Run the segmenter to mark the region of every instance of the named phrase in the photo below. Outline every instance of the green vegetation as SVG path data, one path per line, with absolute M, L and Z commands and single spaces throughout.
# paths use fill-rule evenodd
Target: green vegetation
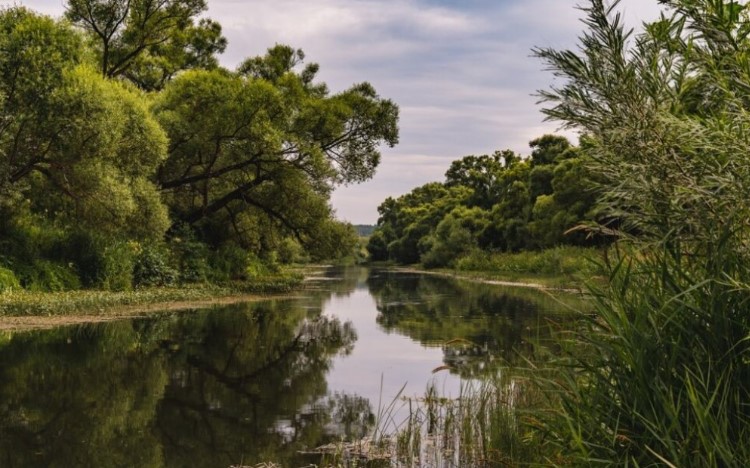
M 601 206 L 605 213 L 621 220 L 617 253 L 609 263 L 609 286 L 593 290 L 597 312 L 572 340 L 573 351 L 549 382 L 560 401 L 542 424 L 551 450 L 564 454 L 572 465 L 599 464 L 643 466 L 747 466 L 750 462 L 750 339 L 750 265 L 747 222 L 750 212 L 747 196 L 750 185 L 750 106 L 748 102 L 750 43 L 747 5 L 732 1 L 663 0 L 669 12 L 634 38 L 608 4 L 592 0 L 584 10 L 586 28 L 578 52 L 541 49 L 535 51 L 565 83 L 541 94 L 549 104 L 546 115 L 588 135 L 591 170 L 601 178 Z
M 333 443 L 318 449 L 323 456 L 321 467 L 359 466 L 376 467 L 403 466 L 515 466 L 541 463 L 543 458 L 530 441 L 532 434 L 525 431 L 528 425 L 517 415 L 532 409 L 544 401 L 544 396 L 523 378 L 499 377 L 495 379 L 463 384 L 456 399 L 442 396 L 432 384 L 421 398 L 399 396 L 378 412 L 373 436 L 352 443 L 344 442 Z M 399 409 L 406 410 L 406 417 L 397 422 L 392 414 Z
M 264 276 L 257 279 L 224 283 L 220 286 L 209 284 L 202 284 L 183 287 L 168 286 L 140 288 L 130 291 L 87 290 L 52 292 L 39 292 L 16 289 L 0 293 L 0 316 L 25 316 L 29 315 L 60 316 L 84 313 L 88 315 L 107 315 L 113 308 L 170 303 L 174 302 L 187 303 L 194 301 L 206 301 L 244 294 L 271 294 L 286 293 L 299 286 L 302 281 L 302 276 L 297 274 L 277 274 Z
M 555 251 L 541 264 L 545 254 L 524 253 L 512 257 L 505 252 L 602 241 L 601 234 L 617 241 L 601 258 L 606 284 L 589 284 L 595 313 L 582 314 L 575 330 L 559 339 L 567 353 L 540 364 L 537 382 L 550 398 L 525 425 L 519 426 L 524 443 L 536 444 L 537 463 L 558 465 L 689 466 L 747 466 L 750 462 L 750 313 L 750 260 L 748 246 L 750 174 L 750 73 L 746 64 L 750 61 L 750 5 L 724 0 L 663 0 L 667 13 L 635 35 L 624 27 L 615 1 L 590 0 L 584 9 L 586 27 L 577 50 L 535 49 L 562 84 L 541 93 L 547 116 L 583 134 L 579 149 L 568 148 L 563 140 L 548 136 L 525 162 L 508 153 L 460 159 L 448 172 L 445 183 L 427 184 L 398 199 L 387 199 L 380 207 L 381 217 L 369 248 L 372 258 L 483 270 L 566 270 L 586 267 L 554 261 Z M 509 412 L 507 404 L 495 410 L 499 421 Z M 475 447 L 483 447 L 486 438 L 478 436 Z
M 461 275 L 469 275 L 489 279 L 542 284 L 548 286 L 579 288 L 591 281 L 599 278 L 604 279 L 606 272 L 602 265 L 602 251 L 598 249 L 567 246 L 562 246 L 538 251 L 524 251 L 515 253 L 503 252 L 490 253 L 479 251 L 474 251 L 456 261 L 453 270 Z
M 248 58 L 234 71 L 219 67 L 217 57 L 227 46 L 220 25 L 202 16 L 206 9 L 206 0 L 131 1 L 69 0 L 65 20 L 55 20 L 18 6 L 0 10 L 0 237 L 0 290 L 23 288 L 30 291 L 68 291 L 83 288 L 125 292 L 140 287 L 245 281 L 277 273 L 281 264 L 342 258 L 356 252 L 358 239 L 353 226 L 335 220 L 328 198 L 338 184 L 361 182 L 372 177 L 380 159 L 379 147 L 398 143 L 398 107 L 380 96 L 367 82 L 333 94 L 316 77 L 318 64 L 303 64 L 304 52 L 276 44 L 264 56 Z
M 496 252 L 513 252 L 554 248 L 561 245 L 592 246 L 605 244 L 605 238 L 590 235 L 576 228 L 599 219 L 595 208 L 596 192 L 592 173 L 588 169 L 588 156 L 585 149 L 571 146 L 566 138 L 546 135 L 531 142 L 532 153 L 526 160 L 509 150 L 499 151 L 490 156 L 468 156 L 453 162 L 446 174 L 445 183 L 430 182 L 397 199 L 388 198 L 378 208 L 380 216 L 376 230 L 369 239 L 368 248 L 371 259 L 377 261 L 390 260 L 400 263 L 421 263 L 428 268 L 455 267 L 460 269 L 493 268 L 508 270 L 497 262 L 478 262 L 478 258 L 492 254 L 499 262 L 513 257 L 495 257 Z

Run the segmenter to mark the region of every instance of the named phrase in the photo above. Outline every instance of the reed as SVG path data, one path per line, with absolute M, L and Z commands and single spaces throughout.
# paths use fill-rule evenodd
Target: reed
M 585 317 L 585 326 L 570 338 L 571 354 L 557 366 L 555 374 L 548 379 L 549 388 L 559 397 L 560 406 L 541 428 L 553 453 L 568 453 L 574 464 L 696 466 L 750 466 L 750 316 L 747 312 L 750 301 L 750 289 L 731 274 L 737 268 L 747 269 L 716 250 L 712 256 L 729 273 L 717 275 L 709 260 L 707 269 L 681 257 L 678 251 L 663 244 L 661 249 L 625 255 L 613 265 L 609 288 L 595 291 L 596 314 Z

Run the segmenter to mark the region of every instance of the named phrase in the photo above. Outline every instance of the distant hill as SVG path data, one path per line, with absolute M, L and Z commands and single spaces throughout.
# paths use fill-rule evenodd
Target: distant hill
M 357 231 L 359 236 L 364 237 L 369 237 L 373 233 L 375 229 L 375 225 L 354 225 L 354 227 Z

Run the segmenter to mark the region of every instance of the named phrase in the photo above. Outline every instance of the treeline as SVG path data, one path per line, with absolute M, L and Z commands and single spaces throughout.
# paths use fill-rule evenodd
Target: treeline
M 388 198 L 380 205 L 377 229 L 370 238 L 367 249 L 373 261 L 391 260 L 401 263 L 422 263 L 427 267 L 454 266 L 457 260 L 477 251 L 493 251 L 512 252 L 547 248 L 562 245 L 589 246 L 604 242 L 603 238 L 592 237 L 591 233 L 573 229 L 595 219 L 596 182 L 588 168 L 586 152 L 560 136 L 546 135 L 530 142 L 531 154 L 526 159 L 510 150 L 498 151 L 491 155 L 467 156 L 453 162 L 445 175 L 445 181 L 428 183 L 396 199 Z
M 227 45 L 219 24 L 202 16 L 207 7 L 205 0 L 69 0 L 64 19 L 59 21 L 18 6 L 0 11 L 0 289 L 20 286 L 41 291 L 94 287 L 124 290 L 139 285 L 242 279 L 286 262 L 335 258 L 352 252 L 358 239 L 352 226 L 335 220 L 328 198 L 336 185 L 370 179 L 380 160 L 379 146 L 398 143 L 398 107 L 382 97 L 366 82 L 332 94 L 324 83 L 316 82 L 317 63 L 303 64 L 303 51 L 277 44 L 264 55 L 247 59 L 233 71 L 219 66 L 217 58 Z

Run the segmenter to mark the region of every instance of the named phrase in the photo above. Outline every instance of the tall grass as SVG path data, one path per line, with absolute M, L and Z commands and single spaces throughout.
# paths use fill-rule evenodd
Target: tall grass
M 720 251 L 700 270 L 691 261 L 689 270 L 676 251 L 664 247 L 660 250 L 622 256 L 613 266 L 609 287 L 595 292 L 596 315 L 588 316 L 584 329 L 574 335 L 570 343 L 577 349 L 549 381 L 559 399 L 561 406 L 543 429 L 555 453 L 571 452 L 577 463 L 612 465 L 721 466 L 750 466 L 750 290 L 730 275 L 715 275 L 711 264 L 719 261 L 729 274 L 736 259 L 722 258 Z
M 457 396 L 441 395 L 432 383 L 420 398 L 397 397 L 379 411 L 378 424 L 371 437 L 362 441 L 335 444 L 325 447 L 327 454 L 320 466 L 454 467 L 516 466 L 544 461 L 529 416 L 530 412 L 544 401 L 545 397 L 529 379 L 508 373 L 505 377 L 463 383 Z
M 619 235 L 626 249 L 609 264 L 610 286 L 594 291 L 597 314 L 587 318 L 588 325 L 570 340 L 577 349 L 549 380 L 562 405 L 542 427 L 551 446 L 568 454 L 575 465 L 662 466 L 750 466 L 750 186 L 750 116 L 747 25 L 747 2 L 677 0 L 661 2 L 668 12 L 636 36 L 624 24 L 614 1 L 590 0 L 583 9 L 585 28 L 577 51 L 534 50 L 564 84 L 539 94 L 551 106 L 543 111 L 550 117 L 586 135 L 586 148 L 596 180 L 600 180 L 599 210 L 611 223 L 599 230 Z

